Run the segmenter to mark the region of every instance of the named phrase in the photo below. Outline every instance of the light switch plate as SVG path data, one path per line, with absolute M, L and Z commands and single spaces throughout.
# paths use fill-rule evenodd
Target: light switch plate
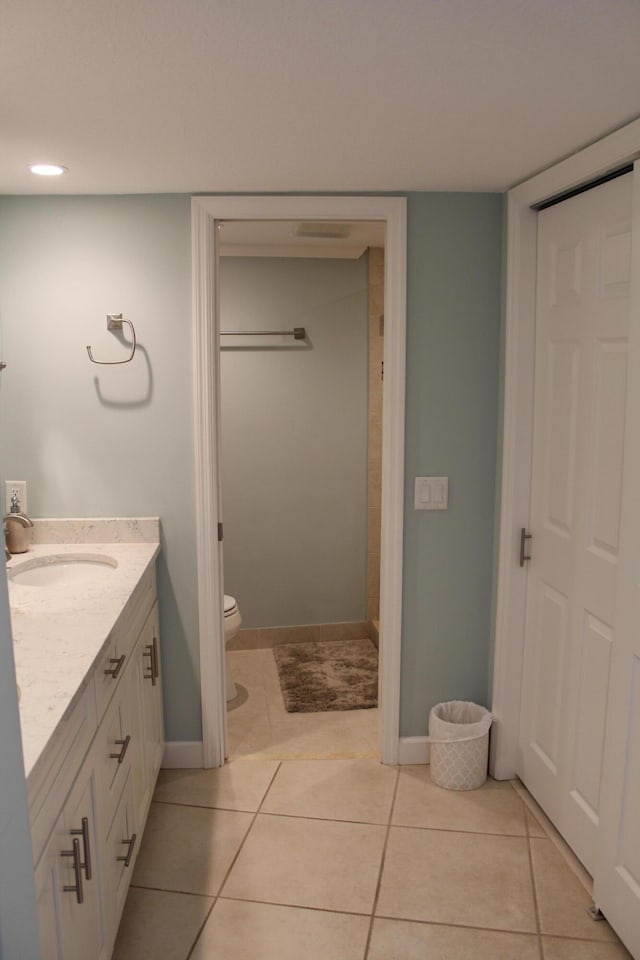
M 448 477 L 415 477 L 414 509 L 419 510 L 444 510 L 448 509 Z

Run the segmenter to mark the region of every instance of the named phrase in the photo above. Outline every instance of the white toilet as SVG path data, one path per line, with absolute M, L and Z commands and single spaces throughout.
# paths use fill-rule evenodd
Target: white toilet
M 240 613 L 236 599 L 228 595 L 224 595 L 224 623 L 225 649 L 231 640 L 237 636 L 242 622 Z M 236 686 L 231 675 L 228 658 L 227 657 L 225 662 L 226 670 L 226 701 L 234 700 L 237 695 L 237 691 Z

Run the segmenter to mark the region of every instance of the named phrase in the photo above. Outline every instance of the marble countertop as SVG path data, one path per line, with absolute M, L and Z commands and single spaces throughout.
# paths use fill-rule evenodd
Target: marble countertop
M 7 565 L 8 573 L 21 563 L 48 555 L 81 554 L 110 557 L 117 561 L 117 567 L 80 584 L 48 586 L 30 586 L 8 581 L 17 682 L 20 689 L 20 714 L 25 770 L 27 779 L 66 712 L 70 709 L 139 581 L 159 552 L 159 522 L 152 518 L 141 528 L 128 518 L 118 527 L 116 521 L 102 521 L 112 526 L 101 528 L 100 521 L 79 521 L 84 530 L 67 526 L 63 534 L 69 542 L 56 541 L 56 524 L 45 531 L 36 520 L 35 541 L 45 536 L 54 542 L 34 542 L 27 553 L 14 556 Z M 136 542 L 123 542 L 119 536 Z M 60 521 L 69 525 L 74 521 Z

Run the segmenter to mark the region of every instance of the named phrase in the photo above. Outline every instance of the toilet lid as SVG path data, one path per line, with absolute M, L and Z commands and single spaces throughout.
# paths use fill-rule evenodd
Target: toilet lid
M 227 616 L 233 613 L 237 606 L 236 599 L 233 597 L 228 595 L 224 595 L 224 615 Z

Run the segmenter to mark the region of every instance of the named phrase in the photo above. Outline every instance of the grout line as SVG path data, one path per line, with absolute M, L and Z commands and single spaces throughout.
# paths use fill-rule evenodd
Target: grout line
M 186 955 L 185 960 L 190 960 L 191 957 L 199 939 L 208 921 L 215 906 L 218 901 L 218 897 L 215 897 L 212 904 L 199 928 L 192 944 Z
M 501 933 L 531 938 L 537 936 L 535 931 L 526 931 L 509 928 L 487 926 L 483 927 L 476 925 L 446 922 L 440 921 L 419 919 L 412 917 L 398 917 L 391 915 L 381 914 L 377 914 L 375 919 L 403 923 L 418 924 L 428 927 L 443 927 L 449 929 L 476 930 L 480 932 Z M 603 942 L 601 941 L 587 941 L 590 942 Z
M 236 813 L 242 813 L 252 815 L 257 811 L 250 809 L 216 806 L 200 803 L 191 803 L 174 800 L 163 800 L 154 798 L 151 802 L 160 805 L 181 807 L 187 809 L 195 809 L 227 812 Z
M 336 908 L 321 907 L 298 903 L 289 903 L 281 901 L 258 900 L 252 898 L 248 898 L 228 896 L 219 896 L 217 900 L 225 900 L 230 902 L 247 903 L 258 905 L 264 905 L 280 907 L 287 909 L 295 909 L 312 911 L 318 913 L 338 914 L 342 916 L 363 917 L 368 917 L 369 913 L 365 913 Z
M 396 781 L 388 817 L 385 837 L 376 887 L 367 936 L 363 960 L 367 960 L 370 948 L 377 905 L 378 904 L 387 849 L 393 817 L 393 813 L 399 786 L 400 772 L 400 767 L 397 768 Z
M 485 836 L 523 840 L 527 840 L 527 833 L 522 833 L 518 834 L 514 833 L 502 833 L 489 831 L 473 830 L 465 829 L 462 827 L 442 827 L 409 825 L 395 822 L 393 826 L 400 829 L 407 830 L 416 830 L 424 832 L 453 833 L 463 834 L 466 836 Z
M 538 949 L 540 960 L 544 960 L 538 899 L 531 844 L 531 839 L 529 823 L 526 811 L 524 812 L 525 820 L 528 859 L 530 871 L 535 921 L 536 925 Z
M 387 821 L 357 820 L 350 820 L 342 818 L 330 817 L 310 816 L 302 814 L 294 814 L 265 811 L 261 811 L 262 816 L 286 819 L 295 819 L 326 823 L 331 822 L 378 827 L 382 827 L 386 826 Z
M 263 802 L 280 768 L 280 763 L 278 763 L 274 772 L 270 779 L 258 808 L 255 812 L 248 828 L 237 851 L 230 864 L 218 889 L 218 893 L 215 898 L 210 910 L 201 926 L 187 955 L 186 960 L 191 957 L 198 941 L 215 905 L 220 897 L 221 892 L 232 870 L 235 865 L 258 815 Z
M 524 784 L 518 779 L 511 781 L 514 790 L 527 807 L 534 819 L 545 833 L 545 837 L 531 837 L 531 839 L 546 839 L 551 841 L 558 851 L 569 868 L 574 874 L 591 897 L 593 893 L 593 879 L 559 832 L 553 823 L 548 817 Z
M 164 887 L 157 887 L 146 884 L 132 883 L 130 885 L 129 889 L 134 889 L 147 890 L 162 893 L 171 893 L 179 895 L 196 897 L 206 899 L 211 899 L 215 901 L 217 895 L 209 893 L 201 893 L 193 891 L 187 891 Z

